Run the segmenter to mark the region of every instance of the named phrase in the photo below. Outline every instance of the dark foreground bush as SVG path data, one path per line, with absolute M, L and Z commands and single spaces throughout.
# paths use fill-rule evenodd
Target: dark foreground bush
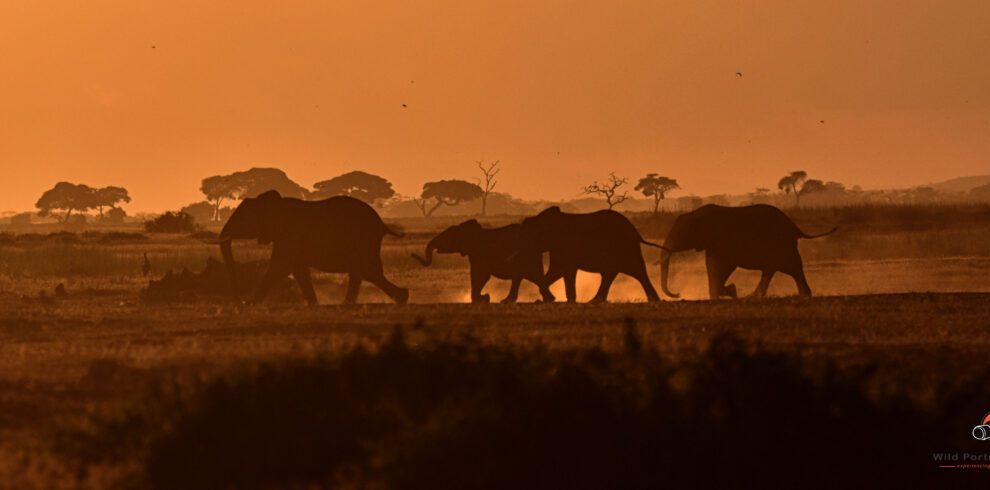
M 162 488 L 304 488 L 342 486 L 394 488 L 882 488 L 964 486 L 963 474 L 938 474 L 932 452 L 974 449 L 968 430 L 980 418 L 945 419 L 955 406 L 950 399 L 929 413 L 896 396 L 872 400 L 864 394 L 869 373 L 840 374 L 831 370 L 810 380 L 793 358 L 747 349 L 731 338 L 720 338 L 697 360 L 676 365 L 649 351 L 642 351 L 636 338 L 630 334 L 626 353 L 610 354 L 597 350 L 562 352 L 486 346 L 470 340 L 434 342 L 410 349 L 398 333 L 375 354 L 359 349 L 337 357 L 271 364 L 193 387 L 173 385 L 120 416 L 90 421 L 89 430 L 64 433 L 58 447 L 84 464 L 138 458 L 141 471 L 129 485 Z

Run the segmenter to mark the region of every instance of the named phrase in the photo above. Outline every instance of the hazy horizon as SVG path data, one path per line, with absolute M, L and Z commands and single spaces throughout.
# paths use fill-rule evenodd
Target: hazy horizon
M 198 189 L 201 178 L 259 166 L 276 166 L 305 187 L 356 168 L 391 179 L 397 192 L 414 196 L 426 180 L 477 178 L 476 160 L 502 161 L 498 190 L 527 200 L 576 198 L 581 187 L 614 171 L 633 180 L 651 171 L 679 179 L 683 195 L 736 194 L 774 185 L 783 174 L 801 168 L 811 177 L 870 188 L 910 187 L 962 176 L 990 173 L 990 64 L 990 3 L 975 1 L 794 2 L 785 0 L 681 3 L 634 0 L 619 2 L 452 2 L 343 2 L 333 5 L 250 1 L 223 6 L 181 1 L 166 3 L 109 1 L 0 5 L 0 162 L 7 192 L 0 196 L 0 210 L 25 211 L 57 181 L 127 187 L 134 201 L 125 207 L 132 212 L 169 210 L 202 199 Z

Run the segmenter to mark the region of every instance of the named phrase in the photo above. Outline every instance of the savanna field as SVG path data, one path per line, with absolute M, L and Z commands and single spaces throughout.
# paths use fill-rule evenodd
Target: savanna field
M 703 256 L 695 253 L 675 255 L 670 286 L 684 298 L 648 305 L 638 284 L 620 276 L 606 305 L 536 303 L 537 287 L 524 281 L 519 304 L 469 304 L 468 262 L 462 256 L 440 255 L 429 269 L 410 259 L 436 233 L 460 218 L 412 219 L 389 222 L 405 232 L 404 238 L 386 237 L 382 253 L 387 277 L 410 290 L 410 305 L 398 306 L 366 282 L 357 306 L 341 306 L 347 279 L 343 275 L 315 274 L 320 307 L 307 307 L 290 281 L 262 305 L 240 306 L 210 282 L 193 291 L 148 292 L 149 281 L 186 269 L 199 274 L 220 251 L 186 234 L 148 234 L 138 225 L 66 231 L 52 227 L 7 228 L 0 237 L 0 486 L 7 488 L 426 488 L 733 487 L 753 480 L 794 487 L 827 487 L 850 478 L 879 487 L 904 485 L 976 486 L 990 478 L 990 469 L 939 469 L 933 452 L 982 450 L 969 432 L 990 408 L 990 207 L 983 205 L 796 208 L 787 212 L 808 234 L 840 227 L 832 236 L 799 242 L 814 298 L 796 299 L 793 280 L 778 273 L 765 300 L 708 301 Z M 674 215 L 630 214 L 645 239 L 662 242 Z M 236 242 L 234 255 L 241 263 L 266 258 L 269 249 L 251 242 Z M 757 286 L 759 273 L 739 270 L 730 279 L 744 295 Z M 579 275 L 578 300 L 587 302 L 598 288 L 597 275 Z M 496 301 L 505 295 L 509 283 L 492 278 L 486 289 Z M 656 249 L 643 247 L 655 285 L 659 277 Z M 520 217 L 481 218 L 489 226 L 518 221 Z M 152 270 L 142 275 L 145 253 Z M 551 290 L 564 298 L 560 281 Z

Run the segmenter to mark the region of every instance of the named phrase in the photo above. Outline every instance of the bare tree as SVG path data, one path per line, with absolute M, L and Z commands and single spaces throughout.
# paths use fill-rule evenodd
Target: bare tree
M 476 162 L 484 177 L 483 186 L 480 178 L 478 183 L 483 192 L 481 199 L 481 216 L 485 216 L 487 208 L 487 199 L 489 195 L 495 187 L 498 182 L 494 179 L 500 170 L 498 167 L 500 161 L 496 160 L 496 161 L 486 166 L 483 160 L 480 160 Z
M 586 186 L 583 190 L 583 194 L 592 195 L 596 194 L 602 196 L 606 201 L 610 210 L 615 206 L 623 202 L 628 199 L 628 193 L 624 190 L 620 195 L 617 190 L 628 182 L 628 178 L 618 178 L 613 171 L 609 174 L 609 178 L 607 182 L 600 183 L 596 181 L 590 185 Z

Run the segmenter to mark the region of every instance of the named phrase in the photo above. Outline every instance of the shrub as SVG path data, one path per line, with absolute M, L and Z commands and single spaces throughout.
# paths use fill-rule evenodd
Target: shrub
M 213 204 L 206 201 L 202 201 L 188 205 L 182 208 L 181 211 L 194 217 L 197 223 L 210 223 L 215 221 L 213 219 L 215 210 Z M 224 206 L 219 209 L 219 219 L 216 223 L 225 223 L 233 212 L 233 208 Z
M 114 207 L 109 209 L 103 217 L 102 221 L 106 223 L 114 224 L 118 224 L 123 223 L 127 215 L 126 211 L 118 207 Z
M 10 218 L 10 224 L 16 226 L 26 226 L 32 224 L 32 213 L 18 213 Z
M 948 424 L 952 404 L 928 413 L 894 394 L 872 399 L 866 394 L 871 378 L 868 370 L 842 374 L 828 367 L 823 376 L 808 377 L 798 358 L 752 350 L 731 338 L 718 338 L 700 358 L 678 364 L 644 348 L 630 327 L 625 353 L 611 354 L 595 349 L 560 352 L 483 345 L 473 340 L 432 341 L 412 350 L 398 332 L 374 354 L 359 348 L 341 356 L 274 363 L 189 387 L 172 383 L 132 409 L 113 417 L 90 421 L 85 432 L 65 433 L 58 446 L 86 463 L 139 456 L 144 485 L 159 488 L 308 488 L 312 487 L 459 488 L 840 488 L 850 481 L 864 487 L 934 487 L 938 477 L 931 453 L 947 447 L 974 448 L 966 424 Z M 962 398 L 972 405 L 974 392 Z M 959 425 L 961 432 L 943 430 Z
M 189 214 L 179 211 L 175 212 L 169 211 L 151 220 L 144 223 L 146 232 L 159 233 L 192 233 L 199 230 L 194 218 Z

